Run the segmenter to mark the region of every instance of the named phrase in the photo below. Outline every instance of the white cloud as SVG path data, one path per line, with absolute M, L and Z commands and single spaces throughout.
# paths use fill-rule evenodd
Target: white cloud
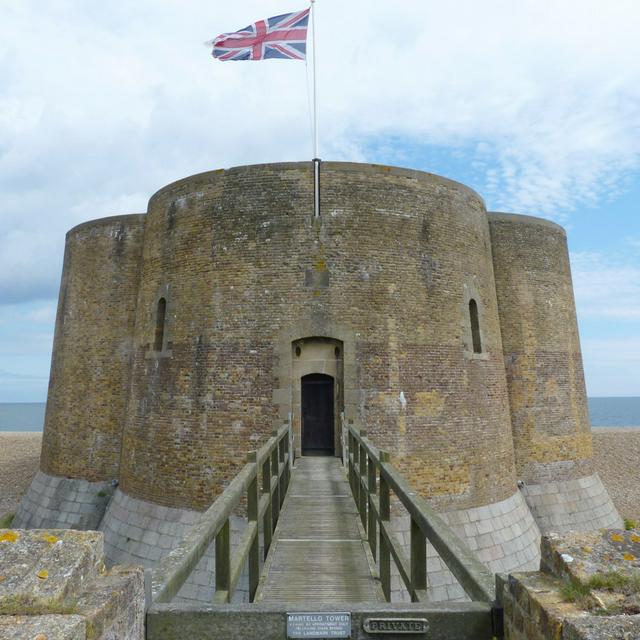
M 65 230 L 87 218 L 145 210 L 147 197 L 165 183 L 202 170 L 248 163 L 311 158 L 306 66 L 295 62 L 215 63 L 200 43 L 223 31 L 237 29 L 256 19 L 300 7 L 280 0 L 247 0 L 242 3 L 119 1 L 104 4 L 69 0 L 0 2 L 0 189 L 3 194 L 0 234 L 0 301 L 25 300 L 56 295 Z M 318 4 L 318 76 L 322 158 L 367 160 L 371 141 L 392 137 L 417 144 L 471 150 L 469 160 L 485 185 L 483 195 L 498 208 L 561 218 L 578 206 L 614 196 L 623 186 L 624 174 L 638 167 L 640 144 L 640 41 L 637 37 L 640 7 L 635 1 L 567 0 L 558 4 L 536 0 L 439 3 L 405 0 L 401 6 L 379 0 L 348 2 L 325 0 Z M 403 157 L 401 150 L 390 148 L 389 158 Z
M 584 318 L 605 318 L 621 320 L 640 320 L 640 257 L 626 257 L 622 254 L 618 256 L 608 257 L 600 253 L 586 252 L 571 253 L 572 271 L 576 304 L 580 316 Z
M 49 326 L 53 326 L 56 317 L 57 305 L 53 302 L 50 303 L 39 305 L 25 313 L 23 317 L 25 321 L 37 324 L 43 324 Z
M 620 251 L 614 255 L 592 252 L 579 252 L 571 254 L 572 271 L 577 308 L 582 338 L 581 342 L 587 388 L 590 395 L 601 396 L 640 396 L 640 273 L 640 256 L 635 252 Z

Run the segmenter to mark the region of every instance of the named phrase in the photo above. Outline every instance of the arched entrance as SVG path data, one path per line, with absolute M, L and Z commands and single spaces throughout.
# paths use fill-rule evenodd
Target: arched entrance
M 301 447 L 303 455 L 334 455 L 335 451 L 334 438 L 334 388 L 335 382 L 333 377 L 325 374 L 314 373 L 306 375 L 301 378 Z
M 344 407 L 343 356 L 343 344 L 340 340 L 324 337 L 307 337 L 289 342 L 292 361 L 291 373 L 289 378 L 290 418 L 292 422 L 296 455 L 342 455 L 340 420 Z M 306 431 L 302 426 L 306 420 Z

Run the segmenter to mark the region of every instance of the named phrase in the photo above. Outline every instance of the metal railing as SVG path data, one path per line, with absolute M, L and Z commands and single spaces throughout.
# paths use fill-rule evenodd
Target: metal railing
M 260 575 L 260 532 L 262 532 L 265 558 L 270 547 L 274 531 L 289 483 L 293 461 L 292 432 L 290 424 L 286 424 L 275 432 L 263 447 L 248 454 L 246 464 L 212 505 L 188 531 L 183 539 L 161 562 L 151 575 L 149 599 L 151 603 L 167 603 L 171 601 L 192 573 L 210 545 L 215 539 L 215 589 L 213 599 L 214 604 L 230 603 L 246 564 L 248 563 L 249 599 L 253 602 Z M 232 554 L 230 517 L 239 506 L 246 495 L 247 522 L 237 546 Z
M 427 581 L 426 544 L 430 542 L 471 600 L 493 604 L 496 598 L 495 579 L 493 573 L 480 562 L 468 547 L 437 514 L 420 495 L 414 491 L 390 462 L 389 454 L 375 447 L 366 436 L 366 432 L 350 424 L 342 423 L 347 433 L 349 483 L 366 533 L 373 558 L 377 560 L 382 588 L 387 601 L 391 602 L 391 557 L 397 567 L 401 578 L 413 602 L 427 602 Z M 396 539 L 391 526 L 391 490 L 395 494 L 410 516 L 410 549 L 408 558 L 403 547 Z

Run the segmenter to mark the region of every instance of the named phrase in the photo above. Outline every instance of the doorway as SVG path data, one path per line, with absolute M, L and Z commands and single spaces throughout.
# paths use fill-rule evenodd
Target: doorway
M 302 455 L 334 455 L 335 450 L 334 443 L 334 378 L 328 375 L 315 373 L 301 377 L 301 402 L 302 432 L 301 443 Z

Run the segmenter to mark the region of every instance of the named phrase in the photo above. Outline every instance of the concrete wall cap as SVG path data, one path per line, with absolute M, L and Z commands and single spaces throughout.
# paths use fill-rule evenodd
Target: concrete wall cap
M 128 214 L 109 216 L 87 221 L 79 224 L 73 227 L 67 232 L 66 237 L 67 240 L 73 235 L 81 231 L 83 231 L 93 227 L 108 226 L 120 223 L 134 224 L 135 223 L 143 223 L 146 216 L 145 212 L 136 214 Z
M 545 226 L 556 231 L 560 231 L 566 237 L 566 231 L 562 226 L 550 220 L 544 218 L 533 216 L 520 214 L 500 212 L 488 212 L 487 215 L 490 224 L 496 222 L 510 222 L 531 225 Z
M 386 165 L 335 161 L 323 161 L 322 166 L 325 170 L 348 172 L 358 172 L 364 174 L 374 174 L 402 176 L 424 183 L 439 183 L 453 189 L 459 190 L 476 199 L 485 207 L 484 200 L 477 192 L 463 184 L 441 176 L 419 170 Z M 149 201 L 149 207 L 153 201 L 174 190 L 191 182 L 214 181 L 227 174 L 255 171 L 266 169 L 274 171 L 298 170 L 307 169 L 311 172 L 312 166 L 312 161 L 267 163 L 248 165 L 242 165 L 226 169 L 218 169 L 192 175 L 173 182 L 161 188 L 152 195 Z

